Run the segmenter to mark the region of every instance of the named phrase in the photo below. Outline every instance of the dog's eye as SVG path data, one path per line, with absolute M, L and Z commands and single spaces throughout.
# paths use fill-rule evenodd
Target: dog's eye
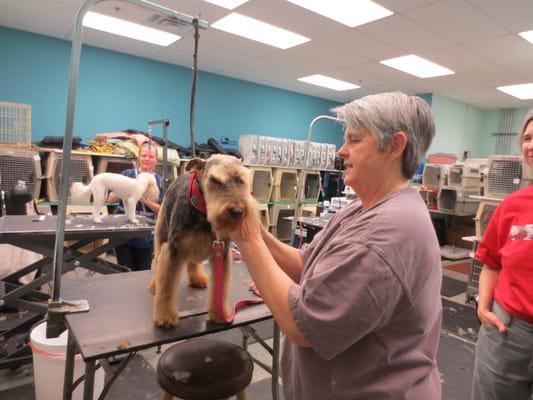
M 213 176 L 212 176 L 209 178 L 211 183 L 216 186 L 220 186 L 220 187 L 224 186 L 224 183 L 220 180 L 217 178 Z
M 234 175 L 233 180 L 237 185 L 243 185 L 244 183 L 244 182 L 240 176 L 235 176 Z

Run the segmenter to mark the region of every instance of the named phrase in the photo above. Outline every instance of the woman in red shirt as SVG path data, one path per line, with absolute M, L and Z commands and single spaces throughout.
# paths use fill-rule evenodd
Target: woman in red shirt
M 477 342 L 473 384 L 472 400 L 483 400 L 530 399 L 532 394 L 533 380 L 533 199 L 533 184 L 506 197 L 494 213 L 475 255 L 484 264 L 479 281 L 479 293 L 478 316 L 482 324 Z M 533 168 L 533 109 L 526 114 L 519 135 L 524 168 Z

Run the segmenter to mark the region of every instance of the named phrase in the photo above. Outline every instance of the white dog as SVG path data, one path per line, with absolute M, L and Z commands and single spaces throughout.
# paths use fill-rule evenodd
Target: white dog
M 71 199 L 80 201 L 83 200 L 88 201 L 91 192 L 93 196 L 94 205 L 92 218 L 95 223 L 101 223 L 100 211 L 106 200 L 108 191 L 111 191 L 122 199 L 124 206 L 126 215 L 131 223 L 139 223 L 136 217 L 136 205 L 139 200 L 144 197 L 152 201 L 157 201 L 159 197 L 159 190 L 155 176 L 152 174 L 144 172 L 139 174 L 136 178 L 131 178 L 120 174 L 112 173 L 102 173 L 95 175 L 89 184 L 85 185 L 80 182 L 73 182 L 71 189 Z

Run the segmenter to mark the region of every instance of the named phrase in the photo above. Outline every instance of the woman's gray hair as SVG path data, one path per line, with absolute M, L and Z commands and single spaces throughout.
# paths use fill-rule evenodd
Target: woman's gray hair
M 430 107 L 423 99 L 417 96 L 409 96 L 400 92 L 392 92 L 366 96 L 331 110 L 348 125 L 355 129 L 369 132 L 375 137 L 379 151 L 385 151 L 395 133 L 402 131 L 407 135 L 407 142 L 402 161 L 402 174 L 409 179 L 416 172 L 421 161 L 428 149 L 435 134 L 435 126 Z
M 530 109 L 527 113 L 522 122 L 519 132 L 519 138 L 518 136 L 520 146 L 522 145 L 523 137 L 523 135 L 528 125 L 533 119 L 533 109 Z

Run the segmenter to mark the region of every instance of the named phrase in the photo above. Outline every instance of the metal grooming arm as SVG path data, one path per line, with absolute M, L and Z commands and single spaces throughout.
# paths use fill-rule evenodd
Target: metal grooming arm
M 71 59 L 66 121 L 63 147 L 58 214 L 58 221 L 55 241 L 54 256 L 52 297 L 49 303 L 48 310 L 47 337 L 56 337 L 65 329 L 64 322 L 64 314 L 76 312 L 86 312 L 90 309 L 87 300 L 64 301 L 60 298 L 63 255 L 63 247 L 68 189 L 70 178 L 71 155 L 77 84 L 82 44 L 83 30 L 83 18 L 92 6 L 106 0 L 86 0 L 78 11 L 74 25 L 71 52 Z M 207 21 L 190 16 L 146 0 L 124 0 L 124 2 L 130 3 L 152 11 L 169 18 L 178 24 L 185 25 L 197 24 L 199 28 L 207 29 L 208 25 Z
M 152 120 L 148 121 L 148 127 L 150 132 L 152 126 L 162 124 L 163 126 L 163 139 L 164 141 L 163 152 L 162 175 L 163 195 L 168 187 L 167 170 L 166 171 L 168 161 L 168 157 L 167 153 L 168 149 L 168 133 L 169 119 L 161 119 L 159 120 Z
M 307 169 L 307 163 L 310 144 L 312 134 L 312 130 L 315 123 L 320 120 L 325 119 L 343 123 L 344 121 L 338 118 L 326 115 L 322 115 L 314 118 L 311 122 L 309 126 L 308 133 L 304 149 L 304 167 L 300 170 L 299 183 L 297 188 L 296 205 L 297 209 L 294 217 L 291 224 L 291 235 L 290 244 L 294 243 L 296 227 L 298 216 L 298 209 L 301 205 L 302 189 L 302 185 L 304 176 Z

